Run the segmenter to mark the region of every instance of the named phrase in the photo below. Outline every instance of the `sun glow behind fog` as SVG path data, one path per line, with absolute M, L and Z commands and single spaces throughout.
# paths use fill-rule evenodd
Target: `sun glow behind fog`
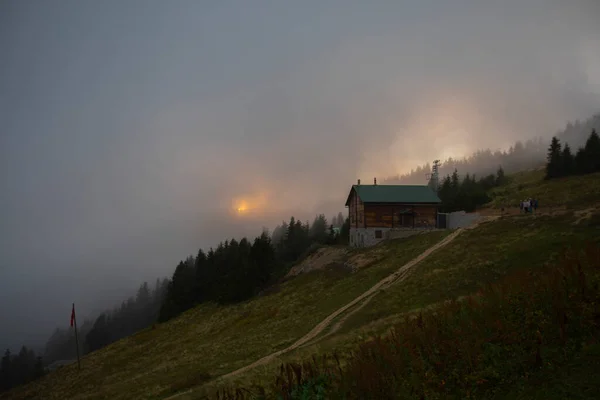
M 393 173 L 406 173 L 416 165 L 422 165 L 437 159 L 444 160 L 450 158 L 459 159 L 470 154 L 484 143 L 478 143 L 478 133 L 482 130 L 484 121 L 478 110 L 477 105 L 466 96 L 460 98 L 451 93 L 445 95 L 439 94 L 430 98 L 418 107 L 410 120 L 401 122 L 397 129 L 396 140 L 389 148 L 389 155 L 390 163 L 397 170 Z
M 268 202 L 267 201 L 267 196 L 264 194 L 260 194 L 256 195 L 250 195 L 240 196 L 239 198 L 233 199 L 232 203 L 232 207 L 236 214 L 241 216 L 244 215 L 260 213 L 266 210 Z

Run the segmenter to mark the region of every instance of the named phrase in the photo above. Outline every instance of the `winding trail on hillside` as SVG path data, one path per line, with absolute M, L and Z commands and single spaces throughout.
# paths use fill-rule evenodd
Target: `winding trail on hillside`
M 482 216 L 479 220 L 475 221 L 471 226 L 459 229 L 408 263 L 403 266 L 392 275 L 396 275 L 396 279 L 390 281 L 380 287 L 375 291 L 363 302 L 358 306 L 346 314 L 333 326 L 331 330 L 324 335 L 317 338 L 317 340 L 321 340 L 337 332 L 343 325 L 348 318 L 356 313 L 366 306 L 374 297 L 379 292 L 388 288 L 394 284 L 402 281 L 406 279 L 410 273 L 413 267 L 429 255 L 434 251 L 444 246 L 450 242 L 464 230 L 468 230 L 473 229 L 483 222 L 498 219 L 498 216 Z
M 219 381 L 234 377 L 254 368 L 267 363 L 279 356 L 301 347 L 316 339 L 320 340 L 336 332 L 349 317 L 367 305 L 370 301 L 378 292 L 406 279 L 414 267 L 426 258 L 432 253 L 445 246 L 452 241 L 465 230 L 475 229 L 479 224 L 484 222 L 497 219 L 499 216 L 482 216 L 470 226 L 465 228 L 459 228 L 439 242 L 432 246 L 388 276 L 380 281 L 356 298 L 331 314 L 293 344 L 286 348 L 270 354 L 246 366 L 216 378 Z M 341 318 L 325 336 L 318 337 L 331 323 L 336 318 L 358 304 L 358 306 Z M 166 400 L 174 399 L 183 395 L 191 393 L 192 389 L 167 398 Z
M 365 302 L 350 313 L 342 320 L 338 322 L 334 328 L 335 330 L 339 329 L 347 317 L 360 309 L 366 305 L 372 296 L 380 290 L 388 287 L 392 284 L 407 277 L 412 268 L 435 251 L 443 247 L 449 243 L 461 233 L 464 229 L 458 229 L 441 241 L 432 246 L 415 258 L 405 264 L 393 273 L 384 278 L 362 294 L 353 300 L 337 310 L 324 319 L 309 332 L 288 347 L 279 351 L 268 355 L 246 366 L 222 376 L 218 378 L 220 380 L 234 377 L 256 367 L 264 364 L 285 353 L 287 353 L 302 346 L 315 338 L 325 330 L 335 318 L 361 302 Z M 334 332 L 332 331 L 328 335 Z

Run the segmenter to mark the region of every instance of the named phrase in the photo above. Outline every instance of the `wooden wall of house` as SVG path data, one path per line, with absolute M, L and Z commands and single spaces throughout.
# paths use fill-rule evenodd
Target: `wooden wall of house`
M 387 228 L 404 227 L 416 227 L 431 226 L 435 227 L 437 215 L 437 207 L 433 205 L 419 205 L 397 204 L 367 204 L 364 211 L 365 217 L 366 227 L 383 227 Z M 401 212 L 407 209 L 416 212 L 415 216 L 411 215 L 401 214 Z
M 360 228 L 365 227 L 364 204 L 356 194 L 357 193 L 353 190 L 350 196 L 349 209 L 350 225 L 351 227 Z
M 438 209 L 437 206 L 427 205 L 421 206 L 415 206 L 415 211 L 417 214 L 415 217 L 415 226 L 420 227 L 424 226 L 435 227 L 437 220 L 437 213 Z

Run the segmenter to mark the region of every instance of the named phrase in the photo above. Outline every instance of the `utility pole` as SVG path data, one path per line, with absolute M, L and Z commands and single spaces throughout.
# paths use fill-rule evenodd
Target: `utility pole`
M 434 160 L 432 168 L 432 172 L 427 174 L 426 177 L 428 181 L 428 186 L 432 188 L 435 192 L 437 192 L 439 187 L 439 167 L 441 166 L 440 161 L 441 160 Z

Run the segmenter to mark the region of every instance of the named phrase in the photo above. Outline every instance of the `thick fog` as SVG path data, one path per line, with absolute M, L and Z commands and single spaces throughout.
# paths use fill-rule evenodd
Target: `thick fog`
M 328 217 L 342 210 L 349 186 L 361 177 L 364 182 L 401 173 L 435 158 L 463 156 L 479 148 L 507 148 L 513 141 L 540 135 L 550 136 L 568 122 L 600 111 L 600 4 L 597 0 L 411 1 L 143 1 L 50 1 L 9 0 L 0 2 L 0 347 L 43 342 L 55 326 L 68 326 L 72 301 L 82 317 L 111 306 L 133 293 L 140 282 L 171 274 L 180 259 L 227 238 L 258 234 L 293 214 L 305 219 L 323 211 Z

